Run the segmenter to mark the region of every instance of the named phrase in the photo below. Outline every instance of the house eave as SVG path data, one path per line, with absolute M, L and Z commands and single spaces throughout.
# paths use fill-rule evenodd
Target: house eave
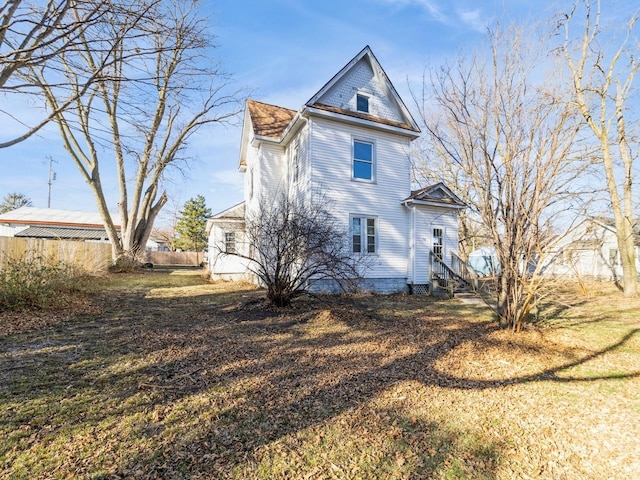
M 302 115 L 306 117 L 310 116 L 310 115 L 318 117 L 364 127 L 376 129 L 382 131 L 398 134 L 414 139 L 419 137 L 420 133 L 402 128 L 384 124 L 374 121 L 323 110 L 309 106 L 304 107 Z
M 433 207 L 446 208 L 460 210 L 467 208 L 466 205 L 456 204 L 441 202 L 412 199 L 410 199 L 402 202 L 403 205 L 407 207 L 414 205 L 429 206 Z

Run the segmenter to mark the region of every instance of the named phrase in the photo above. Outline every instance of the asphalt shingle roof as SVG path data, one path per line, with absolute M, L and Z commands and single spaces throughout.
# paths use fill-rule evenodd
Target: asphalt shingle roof
M 248 100 L 247 103 L 253 126 L 254 134 L 259 136 L 279 138 L 291 122 L 297 112 L 289 109 L 253 100 Z

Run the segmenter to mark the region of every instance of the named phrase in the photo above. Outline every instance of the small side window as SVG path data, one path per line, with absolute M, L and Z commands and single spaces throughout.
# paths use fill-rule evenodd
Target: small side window
M 369 113 L 369 99 L 367 96 L 363 95 L 357 94 L 356 101 L 356 110 L 360 112 Z
M 231 254 L 236 253 L 236 245 L 235 232 L 225 232 L 225 252 Z

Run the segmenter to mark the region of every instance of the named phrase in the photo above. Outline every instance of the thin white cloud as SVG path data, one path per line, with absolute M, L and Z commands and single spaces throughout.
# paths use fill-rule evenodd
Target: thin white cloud
M 419 7 L 426 13 L 429 18 L 447 26 L 463 25 L 470 28 L 475 31 L 481 32 L 485 31 L 488 20 L 482 13 L 481 8 L 471 8 L 478 4 L 475 2 L 468 3 L 468 8 L 459 6 L 461 2 L 458 3 L 458 7 L 454 10 L 450 11 L 449 2 L 444 2 L 441 0 L 383 0 L 386 4 L 401 8 L 415 6 Z
M 403 8 L 414 5 L 419 7 L 426 11 L 427 15 L 439 22 L 450 25 L 451 21 L 436 0 L 383 0 L 384 3 L 394 6 L 398 8 Z
M 487 19 L 481 13 L 480 9 L 475 9 L 471 10 L 458 10 L 457 14 L 460 20 L 465 24 L 472 28 L 472 29 L 482 33 L 486 32 L 486 30 L 488 23 Z
M 230 187 L 235 191 L 243 191 L 243 174 L 236 169 L 227 169 L 229 170 L 224 170 L 213 172 L 212 179 L 215 184 L 219 184 L 219 186 Z
M 428 0 L 415 0 L 415 2 L 424 8 L 429 14 L 432 17 L 436 20 L 442 23 L 449 24 L 449 19 L 448 17 L 441 7 L 436 1 Z

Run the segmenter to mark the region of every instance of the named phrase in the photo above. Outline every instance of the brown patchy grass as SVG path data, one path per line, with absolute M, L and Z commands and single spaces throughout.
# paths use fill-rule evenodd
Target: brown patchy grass
M 636 479 L 640 474 L 640 300 L 625 300 L 610 290 L 587 298 L 566 291 L 559 295 L 563 309 L 548 308 L 544 328 L 530 328 L 518 336 L 498 329 L 485 308 L 415 296 L 361 296 L 300 300 L 291 309 L 278 310 L 265 305 L 251 285 L 230 283 L 206 284 L 198 275 L 180 274 L 116 275 L 100 281 L 99 294 L 79 299 L 73 310 L 38 313 L 39 321 L 29 321 L 29 313 L 0 316 L 0 363 L 0 478 L 218 478 L 373 479 L 377 478 L 506 479 Z

